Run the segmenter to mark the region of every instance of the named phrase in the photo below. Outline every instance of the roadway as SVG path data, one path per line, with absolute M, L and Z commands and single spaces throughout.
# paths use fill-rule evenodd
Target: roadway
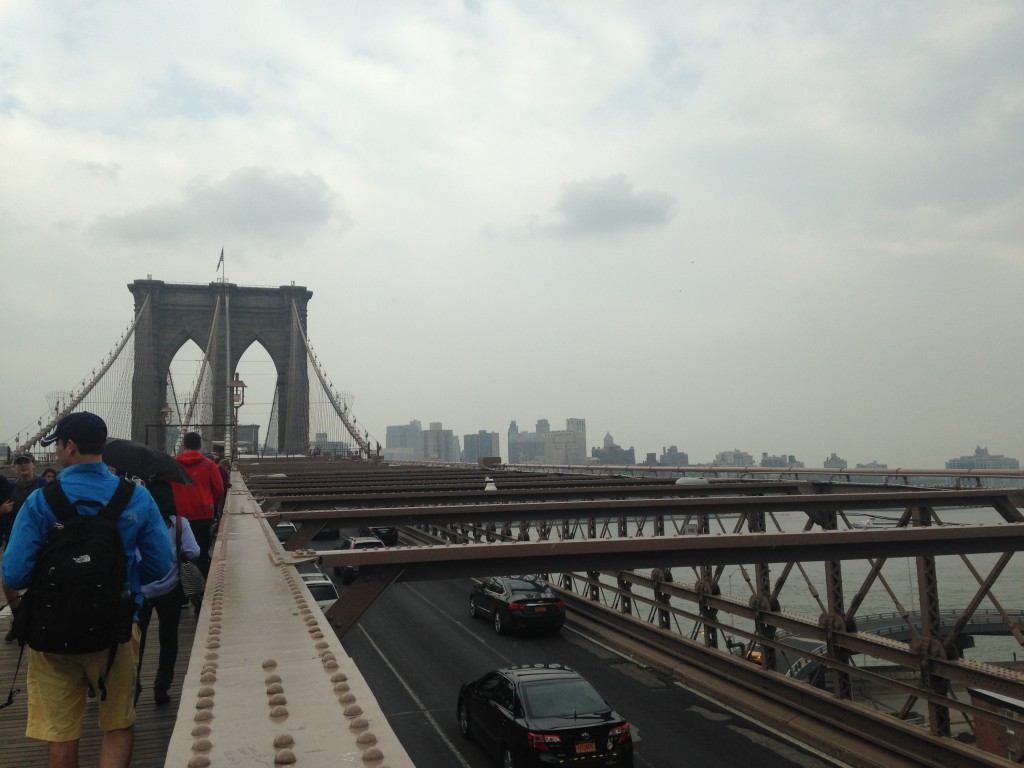
M 678 685 L 662 673 L 645 668 L 602 647 L 566 627 L 559 635 L 519 633 L 497 636 L 489 622 L 468 618 L 469 580 L 397 583 L 363 616 L 358 626 L 346 636 L 343 645 L 371 686 L 380 707 L 412 760 L 421 768 L 491 768 L 496 764 L 475 744 L 460 737 L 454 708 L 460 684 L 504 665 L 545 662 L 567 664 L 584 674 L 634 726 L 637 768 L 675 768 L 685 763 L 688 768 L 754 765 L 764 768 L 821 768 L 838 765 Z M 335 542 L 317 542 L 318 548 L 332 548 Z

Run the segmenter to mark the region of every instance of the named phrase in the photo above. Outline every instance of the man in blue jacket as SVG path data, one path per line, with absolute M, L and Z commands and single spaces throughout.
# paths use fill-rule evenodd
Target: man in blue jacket
M 58 654 L 28 650 L 28 722 L 25 736 L 49 741 L 49 768 L 78 768 L 78 748 L 88 684 L 95 684 L 105 675 L 106 699 L 99 701 L 99 726 L 104 732 L 99 765 L 112 768 L 128 768 L 132 754 L 139 630 L 135 625 L 130 640 L 119 645 L 111 669 L 106 671 L 110 653 L 106 650 L 81 654 Z M 98 415 L 78 411 L 62 418 L 52 434 L 40 441 L 43 446 L 54 444 L 57 457 L 63 468 L 59 480 L 64 493 L 81 514 L 93 514 L 109 502 L 120 482 L 102 462 L 102 450 L 107 437 L 106 425 Z M 127 559 L 127 574 L 133 595 L 141 595 L 141 584 L 156 580 L 173 567 L 173 557 L 162 518 L 151 494 L 139 485 L 117 523 Z M 41 492 L 37 490 L 25 501 L 15 521 L 2 564 L 4 584 L 15 589 L 28 588 L 40 550 L 57 519 Z

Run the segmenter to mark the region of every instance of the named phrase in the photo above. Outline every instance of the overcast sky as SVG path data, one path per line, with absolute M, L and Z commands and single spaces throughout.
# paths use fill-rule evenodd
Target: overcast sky
M 8 0 L 0 5 L 0 235 L 5 325 L 0 439 L 16 434 L 46 410 L 45 392 L 76 386 L 111 348 L 133 316 L 128 283 L 148 275 L 170 282 L 209 283 L 223 246 L 229 280 L 245 285 L 309 286 L 309 336 L 336 387 L 353 394 L 356 417 L 383 443 L 387 424 L 440 421 L 460 435 L 483 429 L 505 434 L 511 419 L 527 430 L 541 417 L 560 429 L 568 417 L 586 418 L 590 447 L 608 433 L 641 456 L 674 444 L 701 463 L 725 449 L 791 454 L 816 467 L 833 451 L 853 464 L 877 460 L 895 467 L 935 467 L 978 446 L 1024 459 L 1022 319 L 1024 305 L 1024 4 L 1017 2 L 488 2 L 34 2 Z

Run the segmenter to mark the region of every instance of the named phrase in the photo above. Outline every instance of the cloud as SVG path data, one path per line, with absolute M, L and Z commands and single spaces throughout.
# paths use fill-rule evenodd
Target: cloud
M 553 208 L 557 220 L 546 227 L 552 233 L 566 237 L 588 237 L 612 235 L 624 232 L 657 228 L 665 225 L 671 217 L 674 198 L 667 193 L 654 190 L 636 191 L 626 175 L 618 174 L 606 178 L 572 182 L 563 188 L 560 198 Z
M 180 200 L 157 203 L 128 213 L 100 217 L 91 229 L 99 239 L 173 246 L 194 239 L 258 238 L 263 240 L 282 241 L 303 238 L 333 222 L 345 225 L 350 221 L 349 215 L 338 203 L 337 196 L 323 178 L 314 174 L 280 174 L 266 168 L 251 167 L 237 170 L 218 183 L 197 178 L 184 187 Z

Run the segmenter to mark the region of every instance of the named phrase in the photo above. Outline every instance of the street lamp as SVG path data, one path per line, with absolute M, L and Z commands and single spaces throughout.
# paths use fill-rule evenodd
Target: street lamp
M 246 385 L 238 376 L 237 371 L 233 379 L 228 385 L 232 395 L 233 413 L 231 432 L 231 439 L 225 441 L 225 449 L 226 457 L 230 459 L 234 458 L 237 452 L 237 436 L 239 408 L 244 404 L 244 392 Z

